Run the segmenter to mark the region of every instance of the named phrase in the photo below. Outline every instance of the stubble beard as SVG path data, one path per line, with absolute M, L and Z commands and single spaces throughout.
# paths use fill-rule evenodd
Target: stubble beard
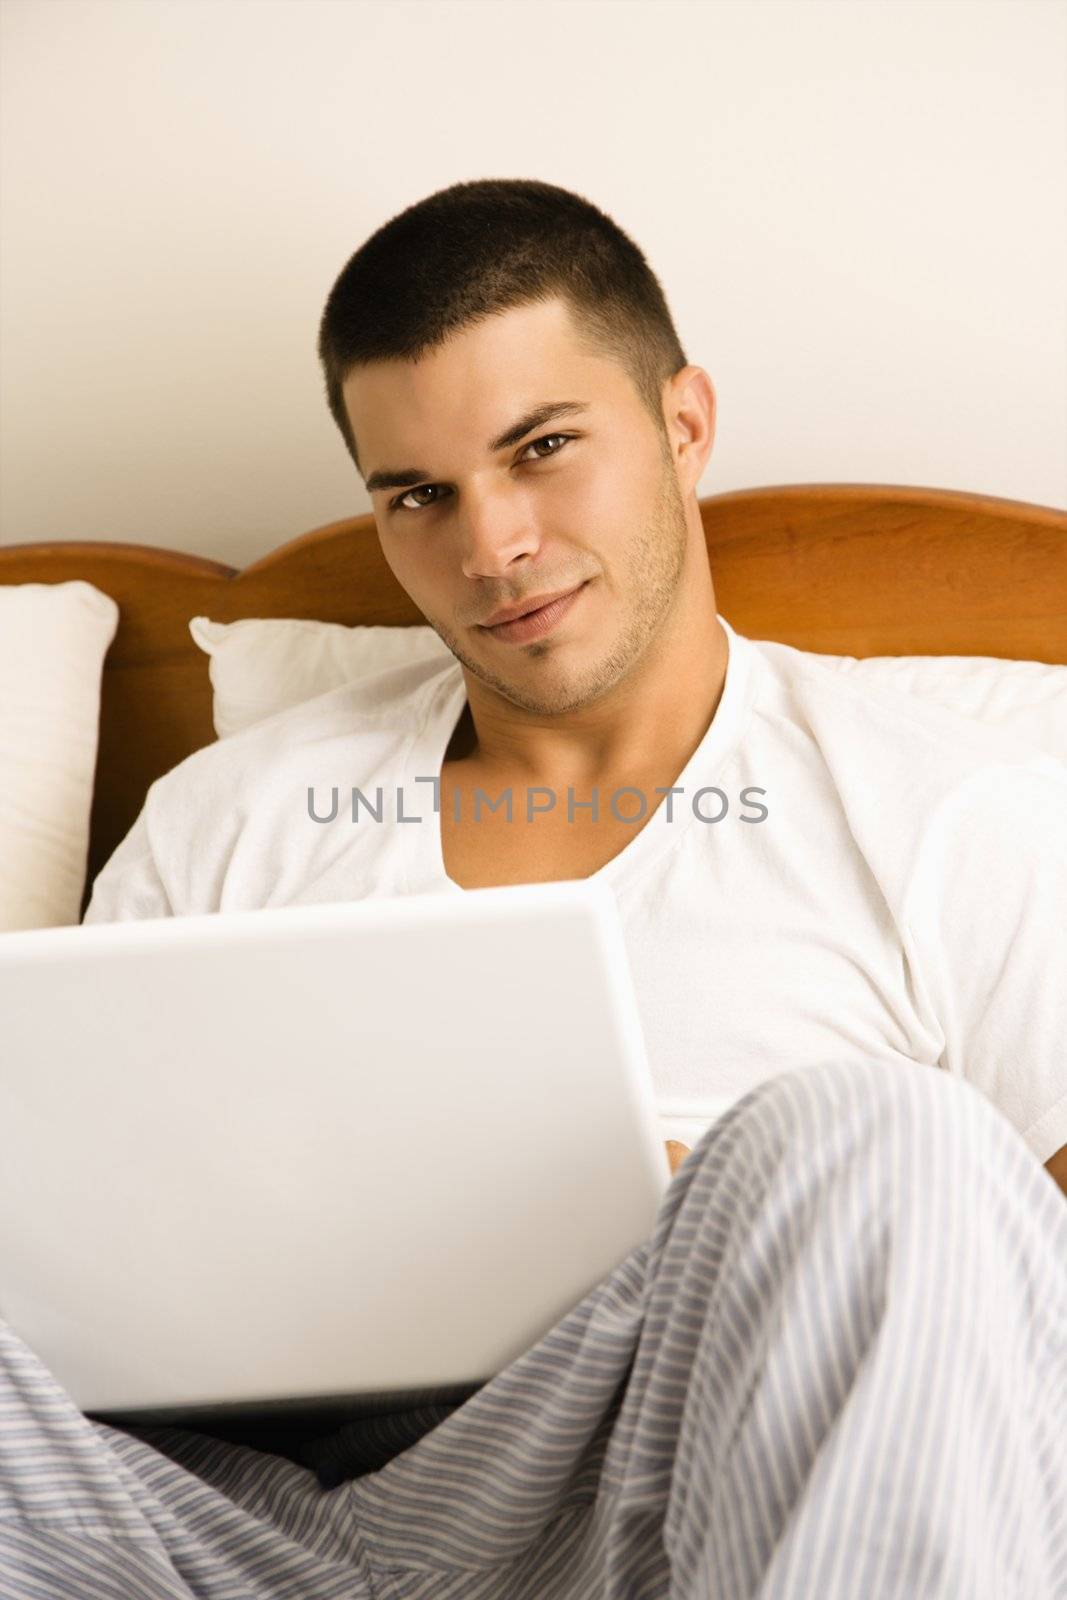
M 577 681 L 531 689 L 528 684 L 515 684 L 464 653 L 453 638 L 435 622 L 429 622 L 448 649 L 472 676 L 520 709 L 542 715 L 556 715 L 584 708 L 602 698 L 634 669 L 663 626 L 677 594 L 685 565 L 688 536 L 685 511 L 672 464 L 664 464 L 655 514 L 629 553 L 626 568 L 630 606 L 625 626 L 605 657 L 598 661 Z M 523 653 L 532 660 L 551 658 L 554 647 L 551 637 L 530 647 Z

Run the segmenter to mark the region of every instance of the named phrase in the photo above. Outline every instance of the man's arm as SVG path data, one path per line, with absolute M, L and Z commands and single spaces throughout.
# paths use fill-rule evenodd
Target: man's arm
M 944 1047 L 938 1064 L 986 1094 L 1019 1132 L 1062 1190 L 1067 1120 L 1067 928 L 1062 913 L 1067 900 L 1067 768 L 1038 757 L 977 770 L 945 796 L 929 816 L 912 874 L 903 923 L 913 942 L 909 955 L 912 979 L 944 1033 Z
M 82 921 L 84 925 L 105 922 L 166 917 L 174 914 L 158 870 L 149 839 L 146 802 L 131 828 L 96 877 Z
M 1050 1159 L 1046 1164 L 1046 1169 L 1052 1176 L 1067 1197 L 1067 1145 L 1063 1145 Z

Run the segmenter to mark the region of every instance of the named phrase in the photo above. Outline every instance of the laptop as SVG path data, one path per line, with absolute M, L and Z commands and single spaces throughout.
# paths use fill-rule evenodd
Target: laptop
M 471 1393 L 541 1337 L 651 1232 L 669 1176 L 623 936 L 612 890 L 589 879 L 468 891 L 18 932 L 0 936 L 0 1312 L 86 1413 L 118 1422 L 183 1422 L 310 1403 L 346 1416 Z

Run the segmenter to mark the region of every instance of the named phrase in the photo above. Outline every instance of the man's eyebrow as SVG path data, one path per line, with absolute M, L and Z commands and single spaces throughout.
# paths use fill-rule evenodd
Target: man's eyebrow
M 520 442 L 531 431 L 558 417 L 587 411 L 591 408 L 588 402 L 563 401 L 543 403 L 534 408 L 489 443 L 487 448 L 490 453 L 498 452 Z M 368 492 L 393 488 L 410 488 L 433 478 L 430 471 L 414 467 L 397 469 L 389 468 L 373 472 L 365 481 L 365 487 Z

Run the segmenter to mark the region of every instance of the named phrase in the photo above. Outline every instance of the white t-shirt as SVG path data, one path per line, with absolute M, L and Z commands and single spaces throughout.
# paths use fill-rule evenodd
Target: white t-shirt
M 872 692 L 792 647 L 746 639 L 720 617 L 730 645 L 725 687 L 716 713 L 670 796 L 647 795 L 649 820 L 596 875 L 613 888 L 621 917 L 665 1135 L 691 1143 L 726 1106 L 773 1074 L 842 1058 L 936 1064 L 986 1093 L 1044 1163 L 1067 1139 L 1067 766 L 1006 734 L 892 690 Z M 138 820 L 96 879 L 85 923 L 429 892 L 464 893 L 445 873 L 434 787 L 442 761 L 467 698 L 459 662 L 433 659 L 395 668 L 329 692 L 198 751 L 151 785 Z M 640 797 L 618 795 L 617 815 L 637 816 Z M 526 791 L 514 791 L 515 817 L 525 815 Z

